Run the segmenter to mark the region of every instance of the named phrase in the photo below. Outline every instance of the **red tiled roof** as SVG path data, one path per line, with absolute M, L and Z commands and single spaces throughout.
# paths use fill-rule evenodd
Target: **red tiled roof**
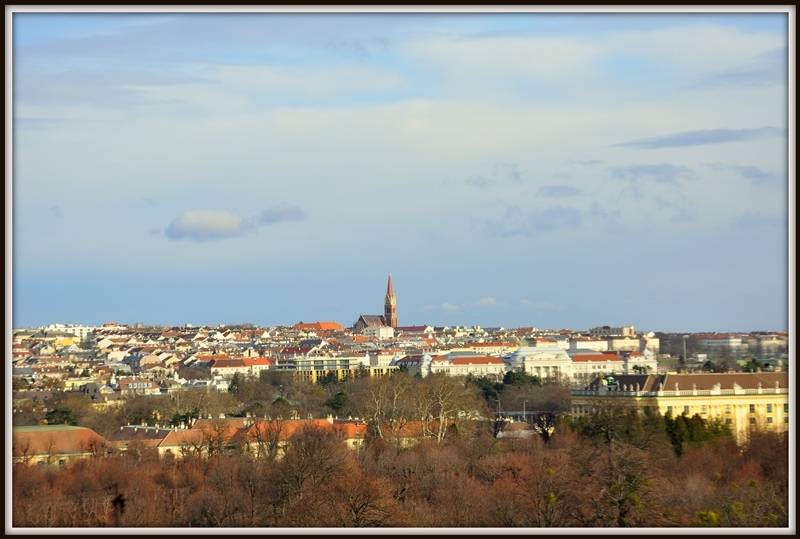
M 617 355 L 609 354 L 577 354 L 572 357 L 572 362 L 588 362 L 611 361 L 620 361 L 623 359 Z
M 305 323 L 301 322 L 293 326 L 293 329 L 298 330 L 326 330 L 330 331 L 343 330 L 346 328 L 335 322 L 329 322 L 319 321 L 321 322 L 309 323 Z
M 16 457 L 51 454 L 56 458 L 60 455 L 70 455 L 88 453 L 92 447 L 100 448 L 108 445 L 107 441 L 101 436 L 90 429 L 81 427 L 59 426 L 53 425 L 51 426 L 27 427 L 14 427 L 12 438 L 12 456 Z
M 506 363 L 499 358 L 487 356 L 463 356 L 459 357 L 455 357 L 452 361 L 452 365 L 481 365 L 485 364 L 502 365 Z

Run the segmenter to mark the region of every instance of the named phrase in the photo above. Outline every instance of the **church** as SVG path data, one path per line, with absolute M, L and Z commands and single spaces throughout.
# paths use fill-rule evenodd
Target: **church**
M 397 320 L 396 299 L 394 292 L 391 274 L 389 274 L 388 279 L 387 290 L 384 303 L 384 315 L 360 315 L 353 327 L 355 332 L 363 332 L 366 328 L 373 327 L 389 327 L 396 330 L 398 324 Z

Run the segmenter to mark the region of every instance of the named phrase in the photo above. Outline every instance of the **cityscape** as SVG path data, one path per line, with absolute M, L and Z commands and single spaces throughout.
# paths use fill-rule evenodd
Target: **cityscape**
M 566 329 L 400 326 L 397 297 L 389 274 L 381 315 L 360 315 L 349 328 L 332 321 L 299 322 L 291 326 L 150 327 L 109 322 L 97 327 L 57 324 L 13 331 L 13 462 L 30 468 L 67 468 L 84 459 L 135 457 L 137 462 L 145 455 L 167 462 L 204 458 L 256 459 L 274 463 L 296 458 L 291 448 L 306 437 L 323 436 L 354 453 L 366 453 L 380 441 L 408 451 L 433 443 L 440 447 L 486 436 L 500 443 L 555 444 L 565 428 L 588 429 L 604 406 L 620 403 L 637 418 L 664 417 L 667 425 L 697 418 L 694 434 L 665 433 L 679 456 L 712 430 L 747 448 L 754 436 L 774 436 L 779 445 L 789 431 L 788 333 L 756 332 L 745 334 L 670 334 L 636 331 L 633 326 L 599 326 L 580 331 Z M 349 520 L 305 520 L 293 511 L 247 520 L 240 514 L 226 525 L 380 525 L 433 525 L 431 520 L 405 512 L 399 504 L 391 511 L 382 509 L 377 497 L 367 516 Z M 741 518 L 750 525 L 778 525 L 786 515 L 773 509 Z M 80 521 L 84 525 L 118 525 L 122 516 L 114 505 L 106 516 Z M 644 525 L 647 520 L 608 513 L 606 525 Z M 712 510 L 696 514 L 693 525 L 716 524 Z M 66 525 L 53 515 L 43 521 L 39 513 L 30 525 Z M 208 513 L 183 521 L 188 525 L 211 525 Z M 449 521 L 449 525 L 488 525 L 489 521 Z M 562 514 L 563 523 L 582 524 Z M 528 525 L 541 526 L 545 521 L 534 519 Z M 303 479 L 296 494 L 303 495 Z
M 645 533 L 668 528 L 700 533 L 795 533 L 795 256 L 794 7 L 564 10 L 547 7 L 307 10 L 278 7 L 7 7 L 7 88 L 6 404 L 8 411 L 6 533 L 192 530 L 336 533 L 336 529 L 377 528 L 435 533 L 534 533 L 559 529 L 583 535 L 607 528 Z

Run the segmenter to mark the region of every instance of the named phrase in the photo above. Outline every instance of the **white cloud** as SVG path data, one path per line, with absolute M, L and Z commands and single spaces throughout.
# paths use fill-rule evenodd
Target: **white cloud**
M 474 302 L 474 305 L 481 306 L 501 306 L 506 305 L 506 303 L 497 299 L 493 297 L 485 297 Z
M 447 312 L 456 312 L 461 310 L 460 306 L 452 304 L 446 302 L 436 305 L 427 305 L 423 307 L 423 311 L 441 310 Z
M 519 302 L 522 306 L 545 310 L 566 310 L 566 305 L 560 305 L 549 302 L 543 301 L 534 301 L 523 299 Z
M 234 238 L 256 230 L 260 226 L 274 224 L 283 221 L 299 221 L 305 218 L 305 213 L 298 207 L 277 206 L 262 211 L 260 215 L 243 219 L 225 211 L 194 210 L 188 211 L 179 216 L 164 230 L 164 234 L 171 240 L 207 241 Z
M 174 240 L 181 240 L 204 241 L 237 237 L 245 234 L 245 228 L 241 218 L 224 211 L 192 210 L 184 213 L 175 219 L 164 231 L 168 238 Z

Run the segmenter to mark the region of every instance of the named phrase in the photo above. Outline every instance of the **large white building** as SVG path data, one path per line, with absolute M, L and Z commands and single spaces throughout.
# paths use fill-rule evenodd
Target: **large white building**
M 717 334 L 715 335 L 708 335 L 700 336 L 699 340 L 699 344 L 703 347 L 710 353 L 715 354 L 720 354 L 726 351 L 737 353 L 743 349 L 743 345 L 741 336 L 732 334 Z
M 572 355 L 572 365 L 573 381 L 577 383 L 586 383 L 592 381 L 599 375 L 655 374 L 657 370 L 657 362 L 652 353 L 648 351 L 643 352 L 634 351 L 611 351 L 603 353 L 580 353 Z
M 393 328 L 389 326 L 368 326 L 363 329 L 363 336 L 370 338 L 374 338 L 378 340 L 388 340 L 394 338 L 395 333 Z
M 502 380 L 507 370 L 507 366 L 505 362 L 499 358 L 491 356 L 479 355 L 453 355 L 441 356 L 432 357 L 429 368 L 431 374 L 440 373 L 444 373 L 451 376 L 465 376 L 472 375 L 478 377 L 487 377 Z
M 67 325 L 61 324 L 52 324 L 42 328 L 42 331 L 49 332 L 61 332 L 73 334 L 83 342 L 89 334 L 100 328 L 93 326 L 88 326 L 68 324 Z
M 580 337 L 578 338 L 570 339 L 569 344 L 569 351 L 574 353 L 579 350 L 588 350 L 600 352 L 609 350 L 609 343 L 607 339 L 591 338 Z
M 543 381 L 568 380 L 572 379 L 572 362 L 566 351 L 559 347 L 537 347 L 521 347 L 511 354 L 503 358 L 508 365 L 510 370 L 521 372 L 539 377 Z

